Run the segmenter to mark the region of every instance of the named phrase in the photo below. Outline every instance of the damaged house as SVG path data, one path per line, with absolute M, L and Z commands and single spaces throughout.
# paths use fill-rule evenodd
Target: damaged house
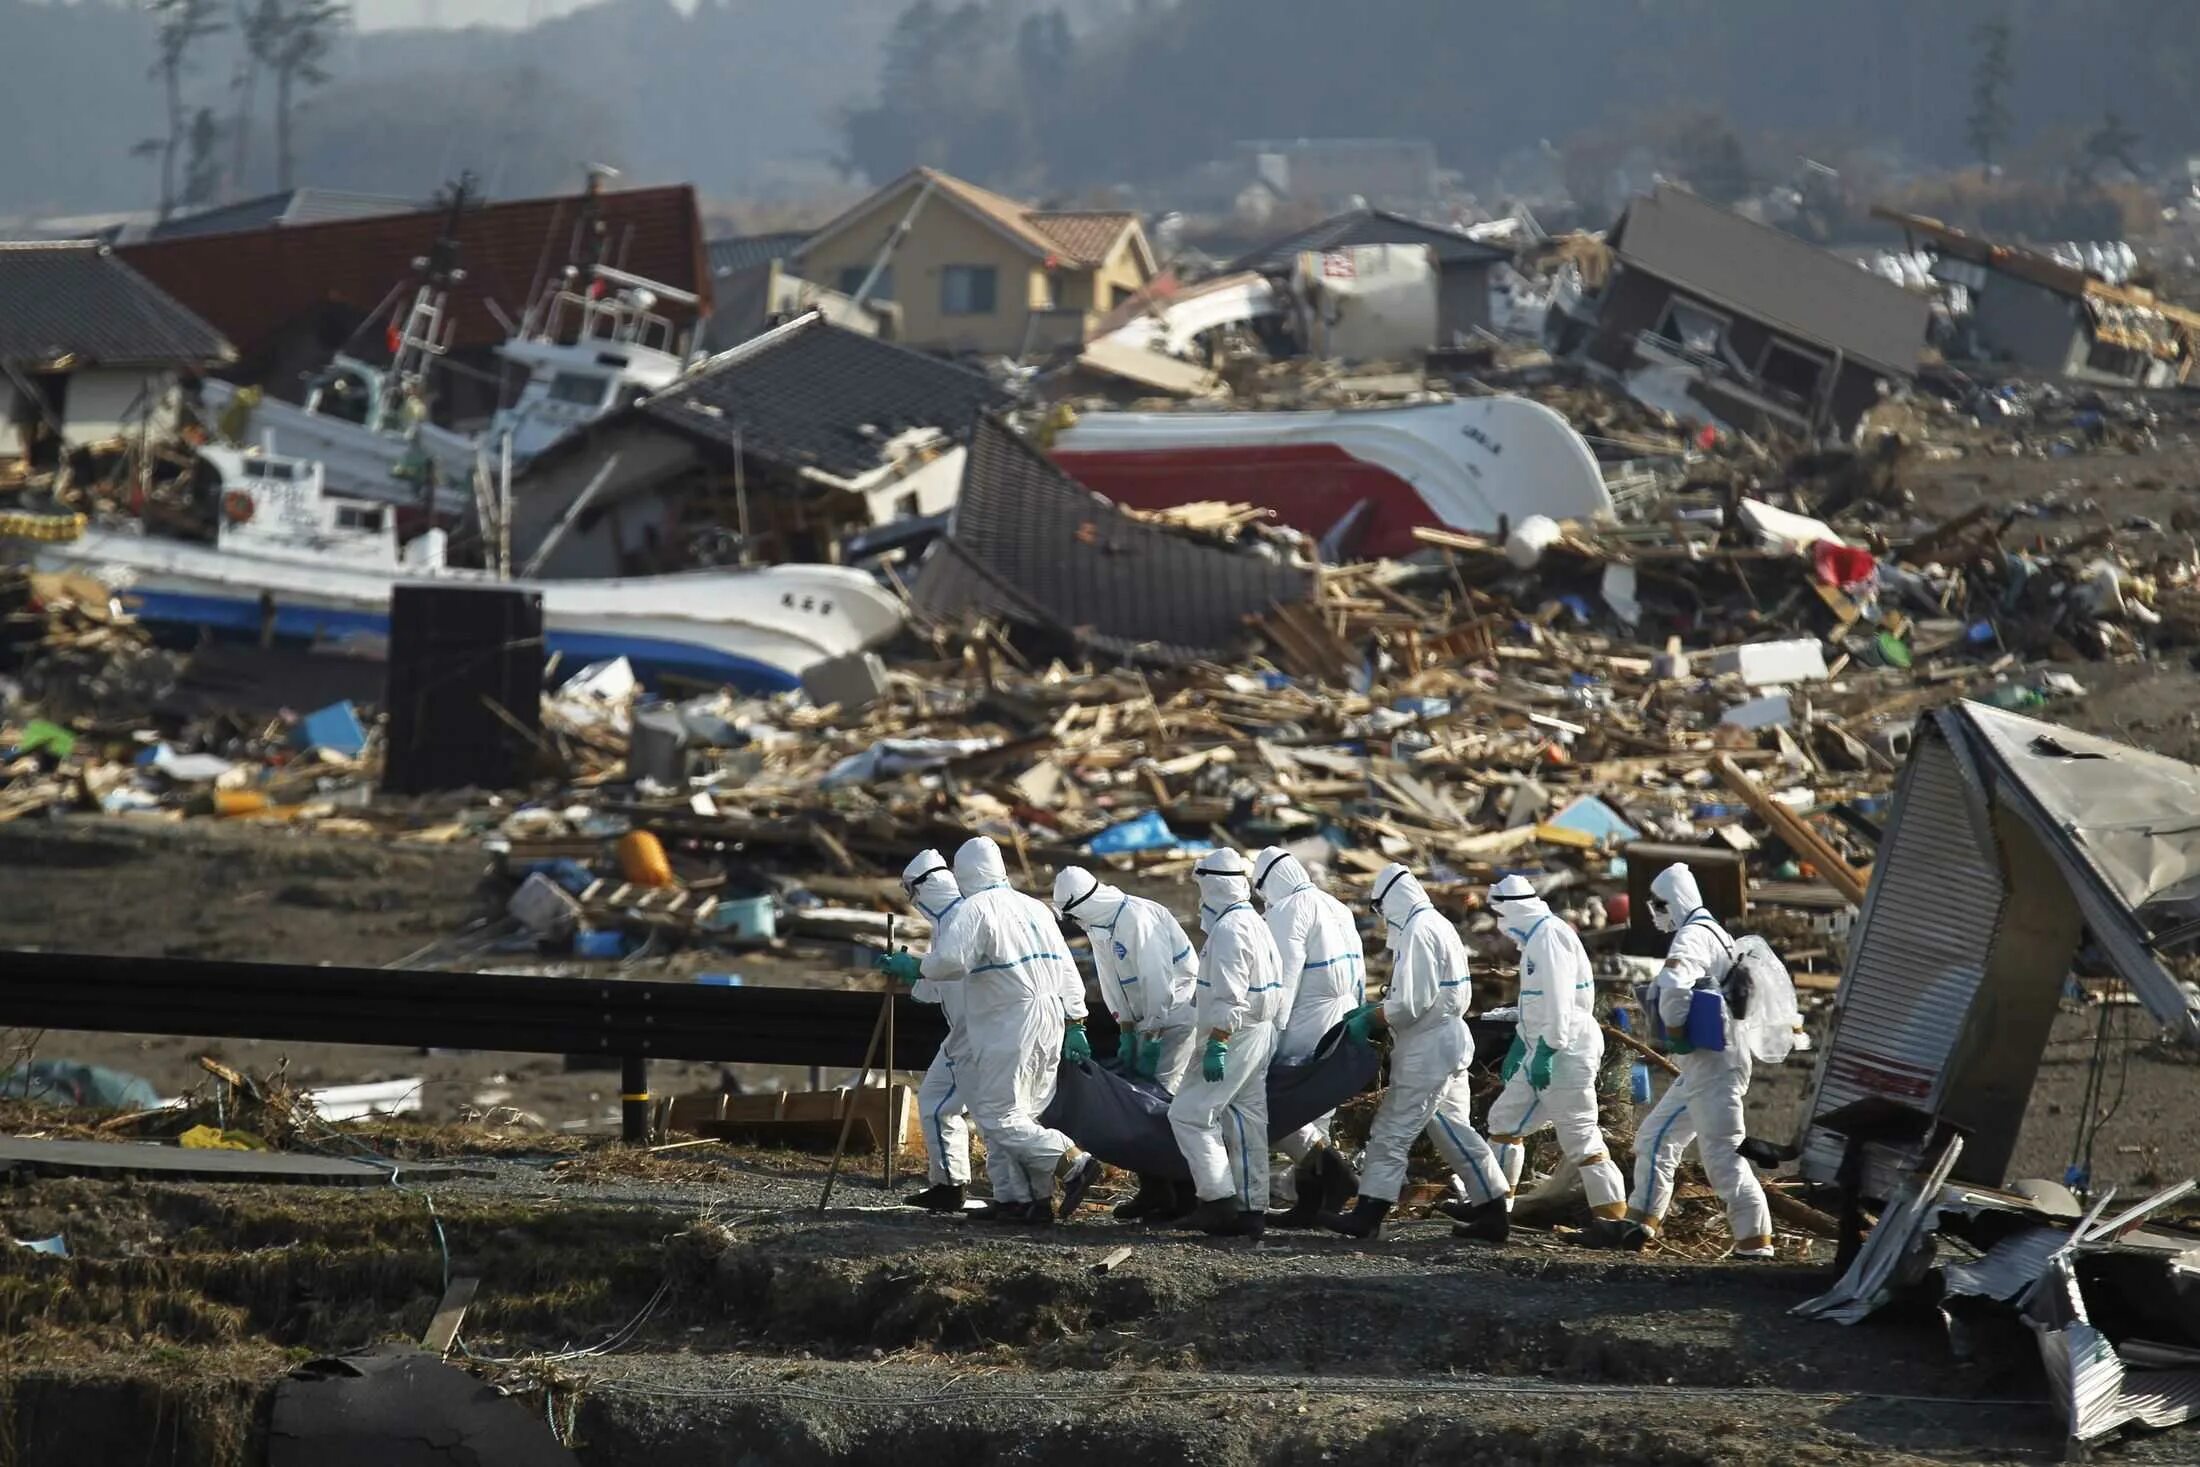
M 148 432 L 163 436 L 172 430 L 179 379 L 232 361 L 233 349 L 219 331 L 140 274 L 104 245 L 88 241 L 0 243 L 0 462 L 21 458 L 45 468 L 62 449 Z
M 2103 387 L 2136 388 L 2177 386 L 2191 380 L 2200 339 L 2200 315 L 2159 299 L 2149 290 L 2115 283 L 2042 253 L 1993 243 L 1927 217 L 1881 208 L 1873 214 L 1902 228 L 1910 248 L 1932 252 L 1934 279 L 1961 290 L 1970 308 L 1956 319 L 1946 355 L 1955 360 L 2008 364 L 2024 370 Z
M 1302 255 L 1348 251 L 1367 246 L 1425 246 L 1438 276 L 1436 334 L 1425 345 L 1452 345 L 1490 327 L 1492 272 L 1512 258 L 1509 252 L 1454 230 L 1384 210 L 1361 208 L 1338 214 L 1262 246 L 1231 264 L 1231 271 L 1252 271 L 1273 279 L 1291 278 Z
M 518 484 L 513 534 L 516 559 L 556 578 L 643 574 L 746 559 L 773 563 L 832 560 L 843 536 L 898 518 L 940 514 L 952 505 L 963 473 L 964 449 L 980 413 L 1007 406 L 1011 397 L 982 373 L 858 333 L 811 313 L 711 359 L 663 390 L 572 433 L 532 462 Z
M 2200 767 L 1969 701 L 1921 718 L 1864 902 L 1849 939 L 1849 959 L 1798 1140 L 1803 1176 L 1867 1198 L 1886 1198 L 1956 1138 L 1963 1142 L 1951 1173 L 1956 1182 L 1998 1187 L 2012 1157 L 2058 1003 L 2085 943 L 2176 1040 L 2200 1043 L 2200 1012 L 2162 958 L 2200 941 Z
M 939 171 L 921 167 L 894 181 L 817 231 L 791 255 L 792 269 L 807 280 L 852 298 L 895 303 L 900 309 L 901 339 L 924 349 L 1024 357 L 1083 342 L 1103 315 L 1135 296 L 1158 273 L 1155 257 L 1137 215 L 1128 211 L 1056 210 L 1031 207 Z
M 1601 290 L 1578 307 L 1587 316 L 1561 325 L 1559 344 L 1618 376 L 1633 395 L 1683 416 L 1708 417 L 1745 431 L 1781 430 L 1803 436 L 1849 435 L 1886 385 L 1906 381 L 1917 369 L 1931 309 L 1929 301 L 1811 244 L 1667 184 L 1635 200 L 1609 233 L 1610 271 Z

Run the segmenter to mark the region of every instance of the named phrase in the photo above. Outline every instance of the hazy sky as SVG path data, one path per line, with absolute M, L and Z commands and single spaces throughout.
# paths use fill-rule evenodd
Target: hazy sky
M 559 14 L 575 8 L 586 0 L 354 0 L 358 24 L 363 31 L 428 25 L 461 26 L 480 24 L 519 27 L 532 20 Z M 673 0 L 683 9 L 691 8 L 685 0 Z M 892 4 L 895 0 L 880 0 L 880 4 Z

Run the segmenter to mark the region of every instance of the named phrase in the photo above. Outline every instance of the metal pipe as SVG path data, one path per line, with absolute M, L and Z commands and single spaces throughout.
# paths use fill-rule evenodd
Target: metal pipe
M 646 1145 L 650 1138 L 651 1097 L 649 1093 L 648 1059 L 639 1055 L 627 1055 L 622 1062 L 621 1098 L 622 1141 L 630 1145 Z

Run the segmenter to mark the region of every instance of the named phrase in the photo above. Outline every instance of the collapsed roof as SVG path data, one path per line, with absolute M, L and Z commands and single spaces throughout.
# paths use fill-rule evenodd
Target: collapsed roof
M 1078 484 L 997 418 L 986 417 L 972 440 L 960 496 L 948 532 L 925 561 L 911 595 L 921 610 L 940 618 L 982 613 L 1057 634 L 1125 658 L 1180 663 L 1223 654 L 1245 640 L 1247 619 L 1311 595 L 1313 572 L 1256 554 L 1202 543 L 1134 519 L 1112 503 Z
M 1609 234 L 1609 242 L 1623 264 L 1663 280 L 1693 295 L 1882 370 L 1909 376 L 1917 368 L 1930 314 L 1930 302 L 1794 235 L 1754 221 L 1668 184 L 1634 200 Z
M 981 413 L 1006 407 L 1011 396 L 985 374 L 841 327 L 813 312 L 720 354 L 636 406 L 633 415 L 703 443 L 831 483 L 858 481 L 890 458 L 889 445 L 915 431 L 927 430 L 956 443 L 969 437 Z
M 1289 273 L 1299 254 L 1346 249 L 1357 246 L 1389 244 L 1430 246 L 1439 267 L 1467 264 L 1491 264 L 1512 259 L 1512 253 L 1442 225 L 1426 222 L 1393 212 L 1368 208 L 1338 214 L 1263 245 L 1232 263 L 1228 270 L 1280 274 Z

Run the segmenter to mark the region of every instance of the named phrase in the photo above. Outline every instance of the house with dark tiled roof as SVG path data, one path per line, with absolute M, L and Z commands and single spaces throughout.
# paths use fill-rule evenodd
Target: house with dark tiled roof
M 76 445 L 120 437 L 147 427 L 163 432 L 172 416 L 179 375 L 228 362 L 234 353 L 222 334 L 95 241 L 0 243 L 0 460 L 26 456 L 43 462 L 63 444 Z
M 1299 256 L 1373 245 L 1428 246 L 1439 275 L 1438 342 L 1447 345 L 1491 324 L 1490 294 L 1493 269 L 1511 259 L 1509 252 L 1473 239 L 1461 231 L 1385 210 L 1362 208 L 1341 213 L 1265 244 L 1231 264 L 1230 271 L 1252 271 L 1271 276 L 1289 277 Z
M 572 433 L 530 463 L 517 486 L 514 551 L 522 562 L 541 552 L 541 572 L 554 577 L 629 575 L 683 569 L 701 560 L 724 561 L 739 544 L 754 558 L 772 562 L 829 560 L 843 535 L 894 519 L 937 514 L 952 505 L 961 482 L 964 451 L 981 415 L 1009 407 L 1012 396 L 982 372 L 855 331 L 812 313 L 711 358 L 666 389 Z
M 817 231 L 791 257 L 804 278 L 854 297 L 879 266 L 870 295 L 899 305 L 905 341 L 926 349 L 1026 357 L 1081 343 L 1096 320 L 1145 286 L 1158 270 L 1139 217 L 1129 211 L 1041 209 L 934 170 L 920 167 L 884 187 Z

